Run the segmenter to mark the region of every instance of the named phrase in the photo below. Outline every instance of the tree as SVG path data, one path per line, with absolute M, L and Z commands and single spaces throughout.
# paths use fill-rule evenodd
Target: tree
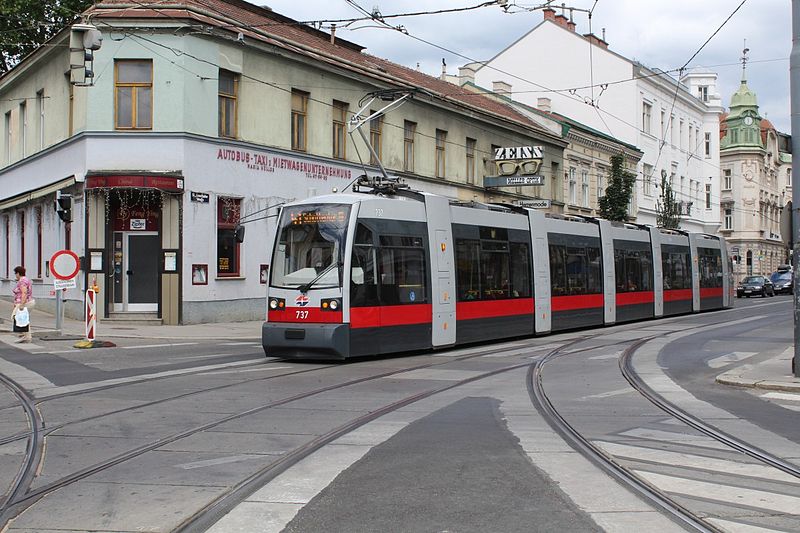
M 681 210 L 679 202 L 675 201 L 675 196 L 670 182 L 667 178 L 667 171 L 661 170 L 661 190 L 660 197 L 656 204 L 657 218 L 657 226 L 670 229 L 679 229 L 680 221 Z
M 79 14 L 93 4 L 93 0 L 0 0 L 0 37 L 0 75 L 4 74 L 16 65 L 19 61 L 72 22 Z
M 608 185 L 603 196 L 599 199 L 600 214 L 604 219 L 615 221 L 626 221 L 628 218 L 628 209 L 632 196 L 636 179 L 636 175 L 624 168 L 624 155 L 615 155 L 611 157 L 611 174 Z

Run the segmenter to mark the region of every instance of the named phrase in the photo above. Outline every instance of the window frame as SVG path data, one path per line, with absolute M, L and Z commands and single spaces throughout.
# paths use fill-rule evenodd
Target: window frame
M 440 178 L 446 178 L 446 145 L 447 131 L 437 128 L 435 131 L 435 177 Z
M 370 120 L 370 143 L 376 155 L 370 154 L 370 165 L 378 165 L 382 157 L 382 138 L 384 115 L 380 114 Z M 370 115 L 374 115 L 374 111 L 370 111 Z
M 114 59 L 114 130 L 134 131 L 139 130 L 153 130 L 154 107 L 153 104 L 154 100 L 153 81 L 153 63 L 152 59 Z M 149 74 L 149 82 L 119 82 L 119 71 L 121 64 L 144 63 L 149 65 L 150 69 Z M 119 100 L 120 101 L 121 88 L 131 88 L 131 113 L 130 120 L 131 126 L 119 126 L 120 110 Z M 139 126 L 138 122 L 138 111 L 139 101 L 138 94 L 141 89 L 149 89 L 150 101 L 150 105 L 149 126 Z
M 347 130 L 346 126 L 349 103 L 337 100 L 333 100 L 331 108 L 332 116 L 332 157 L 336 159 L 346 160 L 347 150 L 346 134 Z
M 308 104 L 310 93 L 296 89 L 291 89 L 291 149 L 297 151 L 306 152 L 308 148 L 307 130 L 308 116 Z M 296 96 L 301 106 L 295 107 L 296 101 Z
M 235 229 L 241 217 L 241 210 L 242 198 L 217 196 L 216 223 L 217 239 L 216 262 L 216 276 L 220 278 L 242 277 L 241 266 L 241 243 L 235 241 Z M 234 268 L 226 272 L 220 272 L 220 242 L 221 232 L 232 232 L 234 251 L 232 258 L 235 263 Z M 232 215 L 226 217 L 223 211 L 228 203 L 234 204 Z
M 642 132 L 646 134 L 651 134 L 652 107 L 652 103 L 643 100 L 642 105 Z
M 466 180 L 467 184 L 475 184 L 476 177 L 475 154 L 477 140 L 466 136 L 465 150 Z
M 404 150 L 403 171 L 414 173 L 415 147 L 415 139 L 417 123 L 412 121 L 404 120 Z
M 240 75 L 235 72 L 219 68 L 218 81 L 218 136 L 233 139 L 238 138 L 238 95 L 240 79 Z M 230 76 L 233 88 L 233 93 L 229 93 L 223 92 L 222 87 L 223 75 Z M 232 102 L 233 113 L 232 132 L 227 130 L 228 119 L 227 112 L 228 107 L 224 104 L 228 102 Z

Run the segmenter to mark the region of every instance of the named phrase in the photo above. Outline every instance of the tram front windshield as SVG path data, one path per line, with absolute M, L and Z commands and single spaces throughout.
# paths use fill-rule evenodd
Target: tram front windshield
M 323 204 L 307 204 L 284 208 L 278 228 L 278 240 L 273 259 L 272 286 L 286 288 L 294 288 L 313 283 L 314 288 L 337 287 L 340 283 L 340 270 L 343 260 L 343 254 L 350 210 L 350 205 Z

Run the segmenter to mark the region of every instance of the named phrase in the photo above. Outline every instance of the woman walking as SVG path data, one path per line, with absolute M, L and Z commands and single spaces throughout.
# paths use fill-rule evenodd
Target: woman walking
M 14 268 L 15 276 L 17 283 L 13 290 L 15 307 L 12 313 L 12 321 L 14 331 L 20 333 L 20 339 L 16 342 L 21 343 L 27 343 L 32 341 L 32 336 L 30 330 L 30 323 L 24 326 L 18 326 L 15 319 L 17 312 L 22 309 L 32 307 L 34 303 L 32 291 L 32 283 L 26 275 L 26 269 L 22 266 L 18 266 Z

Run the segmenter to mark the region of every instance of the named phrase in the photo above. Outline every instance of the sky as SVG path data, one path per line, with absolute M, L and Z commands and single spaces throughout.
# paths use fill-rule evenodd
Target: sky
M 718 73 L 718 91 L 726 108 L 741 82 L 742 68 L 740 60 L 745 44 L 748 49 L 747 84 L 757 95 L 760 114 L 767 117 L 779 131 L 790 133 L 789 57 L 791 50 L 791 0 L 746 0 L 739 10 L 726 22 L 742 0 L 571 0 L 566 6 L 587 11 L 592 8 L 591 31 L 600 37 L 604 28 L 609 48 L 619 54 L 650 67 L 667 71 L 682 67 L 712 37 L 686 68 L 703 67 Z M 385 19 L 392 27 L 402 26 L 409 35 L 383 27 L 371 21 L 357 22 L 346 28 L 337 23 L 336 35 L 366 47 L 366 52 L 395 62 L 437 76 L 441 73 L 443 58 L 449 74 L 457 74 L 459 66 L 474 60 L 483 61 L 490 59 L 542 21 L 541 2 L 507 0 L 507 10 L 495 4 L 468 11 Z M 487 2 L 480 0 L 265 0 L 267 6 L 279 13 L 301 21 L 327 21 L 365 16 L 356 6 L 373 13 L 376 8 L 383 15 L 473 7 Z M 574 11 L 573 18 L 580 33 L 589 33 L 589 13 Z M 560 12 L 561 0 L 551 3 Z M 323 22 L 323 29 L 329 30 L 330 22 Z

